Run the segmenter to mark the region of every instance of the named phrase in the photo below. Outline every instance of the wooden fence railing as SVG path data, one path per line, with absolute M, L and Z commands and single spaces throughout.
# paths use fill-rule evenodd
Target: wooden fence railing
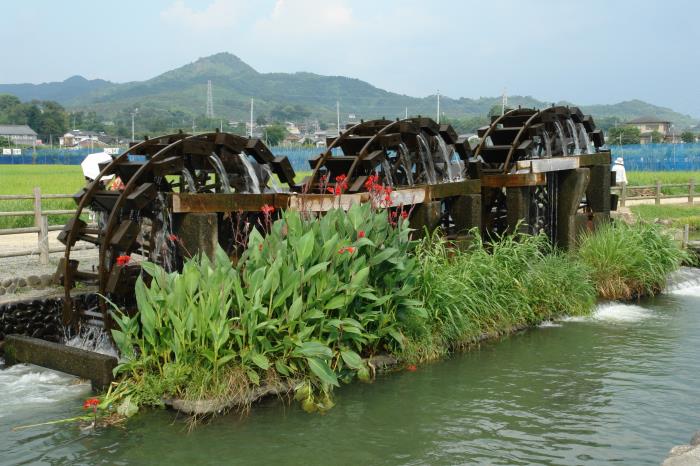
M 45 210 L 42 207 L 42 201 L 48 199 L 69 199 L 74 196 L 70 194 L 41 194 L 41 188 L 35 187 L 32 195 L 0 195 L 0 201 L 21 200 L 34 200 L 34 210 L 18 211 L 0 211 L 0 217 L 21 216 L 32 216 L 34 219 L 34 227 L 0 229 L 0 236 L 7 235 L 33 233 L 37 233 L 38 237 L 37 248 L 15 251 L 0 251 L 0 258 L 13 257 L 38 254 L 41 265 L 49 265 L 49 253 L 64 251 L 63 247 L 49 248 L 49 232 L 62 230 L 64 225 L 55 225 L 49 226 L 48 215 L 72 215 L 76 213 L 76 210 L 63 209 Z M 73 250 L 87 249 L 95 246 L 78 246 Z
M 695 191 L 696 184 L 694 179 L 690 179 L 688 183 L 676 183 L 662 184 L 658 179 L 654 185 L 631 186 L 626 184 L 625 185 L 613 187 L 613 192 L 619 193 L 619 205 L 625 207 L 626 201 L 633 200 L 654 200 L 655 205 L 661 205 L 661 199 L 674 199 L 687 198 L 687 203 L 693 204 L 694 198 L 700 194 Z M 675 194 L 665 194 L 662 192 L 664 188 L 684 188 L 685 193 Z

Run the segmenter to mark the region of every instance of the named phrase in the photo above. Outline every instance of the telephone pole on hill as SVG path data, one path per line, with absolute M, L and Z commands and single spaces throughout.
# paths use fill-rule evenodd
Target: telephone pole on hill
M 206 110 L 206 114 L 207 118 L 214 118 L 213 103 L 212 87 L 212 83 L 211 80 L 208 80 L 207 85 L 207 95 Z

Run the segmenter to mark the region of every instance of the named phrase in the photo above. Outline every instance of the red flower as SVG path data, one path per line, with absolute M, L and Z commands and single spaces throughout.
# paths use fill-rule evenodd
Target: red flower
M 398 216 L 398 212 L 396 211 L 391 211 L 391 217 L 392 219 L 396 219 Z
M 127 255 L 121 255 L 117 257 L 116 261 L 117 265 L 122 266 L 126 265 L 130 261 L 131 257 Z
M 345 247 L 343 247 L 338 250 L 338 254 L 343 254 L 346 252 L 353 254 L 355 250 L 355 247 L 349 246 Z
M 360 238 L 364 238 L 366 235 L 364 230 L 359 230 L 357 234 L 358 239 Z
M 172 242 L 177 242 L 179 238 L 178 237 L 178 236 L 174 234 L 169 234 L 167 238 Z
M 261 242 L 258 246 L 259 251 L 262 251 L 263 249 L 263 245 Z
M 84 401 L 83 406 L 84 409 L 95 408 L 100 404 L 99 399 L 95 398 L 89 398 Z
M 333 194 L 334 192 L 334 188 L 330 186 L 329 185 L 326 189 L 329 193 Z
M 413 372 L 414 372 L 418 369 L 417 368 L 415 365 L 411 364 L 406 367 L 406 370 Z
M 263 214 L 268 215 L 272 214 L 275 210 L 274 206 L 268 205 L 266 204 L 261 207 L 261 212 L 262 210 Z
M 402 211 L 401 214 L 402 219 L 407 219 L 409 215 L 407 211 Z

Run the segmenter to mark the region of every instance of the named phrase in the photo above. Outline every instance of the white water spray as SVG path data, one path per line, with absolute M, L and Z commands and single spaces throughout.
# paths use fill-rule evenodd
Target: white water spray
M 434 184 L 437 182 L 436 177 L 435 168 L 433 163 L 432 154 L 430 150 L 429 145 L 427 141 L 423 135 L 419 133 L 417 137 L 419 144 L 419 151 L 426 176 L 428 184 Z
M 259 180 L 252 165 L 248 159 L 247 155 L 243 153 L 239 153 L 238 156 L 240 160 L 245 168 L 247 173 L 246 176 L 249 182 L 248 185 L 248 192 L 255 194 L 261 194 Z
M 232 191 L 227 173 L 220 158 L 213 152 L 209 157 L 216 172 L 220 182 L 222 189 L 224 193 L 231 193 Z
M 581 153 L 578 132 L 576 126 L 571 118 L 568 118 L 566 121 L 571 134 L 574 145 L 574 150 L 573 155 L 580 155 Z

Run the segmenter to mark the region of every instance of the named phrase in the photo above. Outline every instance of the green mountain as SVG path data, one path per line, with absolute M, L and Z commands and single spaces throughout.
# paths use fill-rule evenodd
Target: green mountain
M 214 111 L 217 118 L 244 120 L 249 116 L 250 97 L 255 97 L 255 115 L 268 115 L 276 109 L 295 105 L 323 121 L 335 121 L 336 101 L 340 101 L 343 115 L 354 114 L 359 118 L 369 118 L 383 116 L 390 118 L 403 116 L 407 108 L 410 114 L 434 115 L 436 105 L 436 95 L 420 98 L 385 91 L 361 80 L 339 76 L 324 76 L 311 73 L 260 73 L 231 53 L 219 53 L 196 61 L 145 81 L 118 83 L 74 77 L 60 83 L 0 85 L 0 93 L 15 94 L 23 100 L 40 99 L 56 100 L 70 109 L 94 111 L 106 118 L 120 118 L 136 106 L 142 111 L 178 116 L 181 125 L 189 118 L 205 114 L 207 81 L 212 80 Z M 637 100 L 608 105 L 582 106 L 583 110 L 599 118 L 615 117 L 623 121 L 642 116 L 651 116 L 670 120 L 680 127 L 698 124 L 693 117 Z M 441 95 L 441 111 L 449 117 L 484 116 L 495 105 L 500 105 L 500 97 L 463 98 L 454 99 Z M 527 96 L 509 96 L 509 105 L 541 108 L 552 104 Z

